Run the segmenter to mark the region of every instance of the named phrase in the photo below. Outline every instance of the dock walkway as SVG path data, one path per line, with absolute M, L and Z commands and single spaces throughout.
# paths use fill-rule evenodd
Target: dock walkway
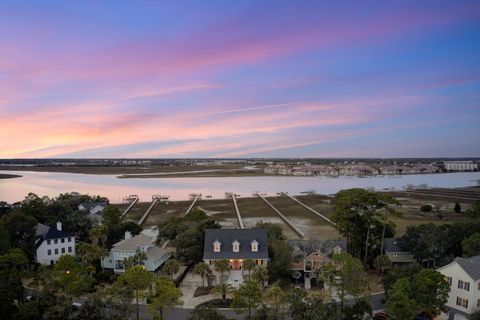
M 287 194 L 288 193 L 283 192 L 282 194 L 299 204 L 308 210 L 317 215 L 326 221 L 335 226 L 336 224 L 331 220 L 327 217 L 321 214 L 312 208 L 311 208 L 294 197 Z
M 256 195 L 261 199 L 276 212 L 287 225 L 297 234 L 303 239 L 307 238 L 306 237 L 306 235 L 297 227 L 285 216 L 275 207 L 267 200 L 261 195 L 259 194 Z
M 235 209 L 236 213 L 240 228 L 243 229 L 244 229 L 244 227 L 242 219 L 237 203 L 236 198 L 236 196 L 233 192 L 232 195 L 232 199 Z

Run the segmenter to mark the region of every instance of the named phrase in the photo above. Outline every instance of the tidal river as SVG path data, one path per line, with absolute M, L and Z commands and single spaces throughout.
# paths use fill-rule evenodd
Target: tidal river
M 81 193 L 106 196 L 114 203 L 122 202 L 123 197 L 134 193 L 139 196 L 141 201 L 151 201 L 151 196 L 155 194 L 169 195 L 171 200 L 187 200 L 190 193 L 201 193 L 205 195 L 210 195 L 214 198 L 223 198 L 226 192 L 234 192 L 243 196 L 250 196 L 254 191 L 274 195 L 278 192 L 287 192 L 293 195 L 308 191 L 314 191 L 320 194 L 333 194 L 340 190 L 354 187 L 371 188 L 378 190 L 384 190 L 388 189 L 401 190 L 408 186 L 449 187 L 477 186 L 480 179 L 480 172 L 472 172 L 391 176 L 353 177 L 339 177 L 335 178 L 317 177 L 272 176 L 254 177 L 213 177 L 181 178 L 136 178 L 120 179 L 115 175 L 103 175 L 17 171 L 13 172 L 1 171 L 1 173 L 23 175 L 19 178 L 7 179 L 0 179 L 0 201 L 14 202 L 22 200 L 30 191 L 40 195 L 55 196 L 61 193 L 75 191 Z

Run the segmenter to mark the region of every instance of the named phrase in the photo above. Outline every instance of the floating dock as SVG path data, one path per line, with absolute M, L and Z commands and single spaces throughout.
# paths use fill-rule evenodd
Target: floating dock
M 281 218 L 295 233 L 301 237 L 301 239 L 305 239 L 306 237 L 306 235 L 297 227 L 285 216 L 275 207 L 259 193 L 256 195 L 261 199 L 277 213 Z
M 337 225 L 331 220 L 327 217 L 321 214 L 312 208 L 311 208 L 294 197 L 287 194 L 288 193 L 283 192 L 282 194 L 287 197 L 294 201 L 308 210 L 313 213 L 317 215 L 326 221 L 335 226 Z

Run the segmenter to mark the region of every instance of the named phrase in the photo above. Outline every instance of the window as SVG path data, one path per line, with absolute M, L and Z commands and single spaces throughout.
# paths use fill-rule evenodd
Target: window
M 58 243 L 58 239 L 54 239 L 54 244 L 57 244 Z
M 65 243 L 65 239 L 63 237 L 61 240 L 61 243 Z
M 213 243 L 214 247 L 214 252 L 220 252 L 221 250 L 221 243 L 218 241 L 216 241 Z
M 48 255 L 51 255 L 51 251 L 50 248 L 47 252 Z
M 468 299 L 464 299 L 459 297 L 457 297 L 456 305 L 459 306 L 461 306 L 465 308 L 468 308 Z
M 55 254 L 58 254 L 58 248 L 55 249 Z
M 448 283 L 450 287 L 452 283 L 452 277 L 446 277 L 446 280 Z
M 251 248 L 252 252 L 258 252 L 258 242 L 255 240 L 254 239 L 251 243 Z
M 71 242 L 72 239 L 70 238 L 68 238 L 68 242 Z
M 72 251 L 72 247 L 68 247 L 68 252 L 71 253 Z
M 232 244 L 233 248 L 233 252 L 239 252 L 239 247 L 240 243 L 238 241 L 234 241 Z
M 464 291 L 469 291 L 470 287 L 470 282 L 465 282 L 461 280 L 458 280 L 458 288 L 461 289 L 466 290 Z
M 337 246 L 336 245 L 333 251 L 334 251 L 334 254 L 338 254 L 341 253 L 341 249 L 342 251 L 341 247 Z
M 51 240 L 47 240 L 47 245 L 50 245 L 51 244 Z
M 61 248 L 61 252 L 64 253 L 65 253 L 65 248 Z

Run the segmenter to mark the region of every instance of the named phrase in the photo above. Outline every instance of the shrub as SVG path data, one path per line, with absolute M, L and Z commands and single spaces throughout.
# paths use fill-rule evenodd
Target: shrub
M 420 209 L 423 212 L 431 212 L 433 208 L 432 205 L 426 204 L 428 205 L 422 205 Z

